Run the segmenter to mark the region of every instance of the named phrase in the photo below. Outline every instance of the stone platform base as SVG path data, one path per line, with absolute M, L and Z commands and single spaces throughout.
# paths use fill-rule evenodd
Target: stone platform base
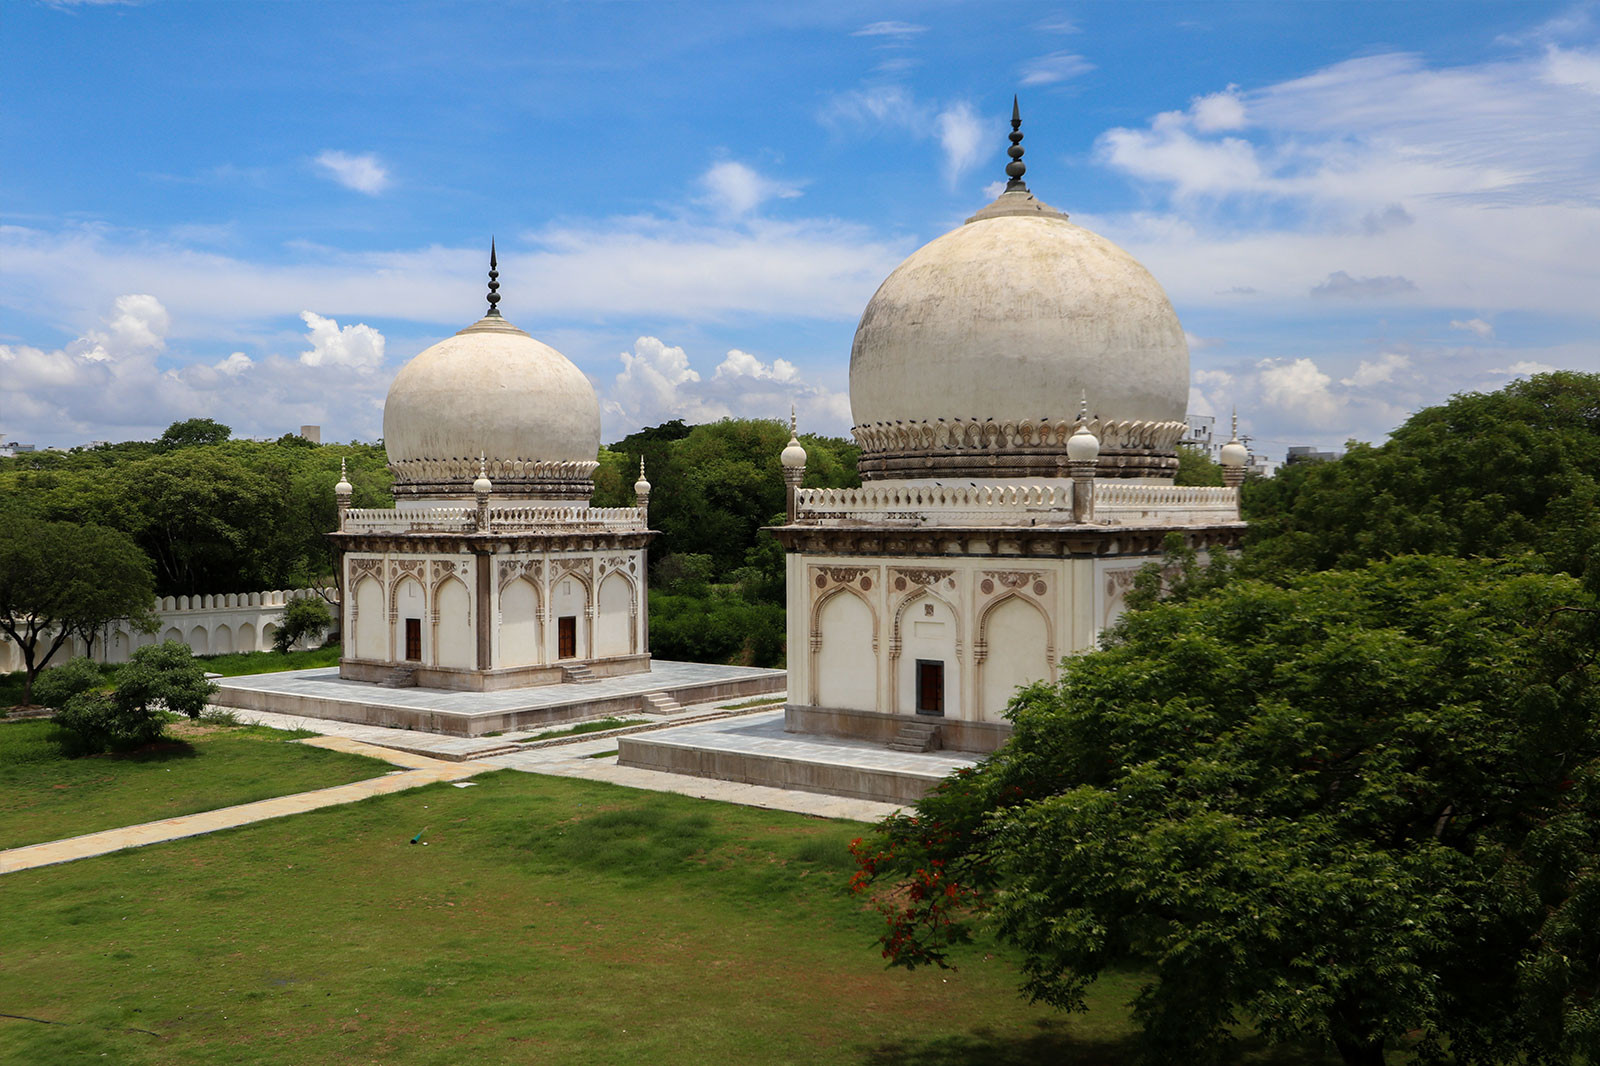
M 900 804 L 912 803 L 955 769 L 976 764 L 978 755 L 944 750 L 926 753 L 897 752 L 878 745 L 830 737 L 801 735 L 785 732 L 783 713 L 775 711 L 619 737 L 617 765 L 773 787 Z
M 937 727 L 940 748 L 963 752 L 988 753 L 998 749 L 1011 734 L 1013 726 L 1008 722 L 974 722 L 940 716 L 910 715 L 789 704 L 785 709 L 785 726 L 790 733 L 818 735 L 888 745 L 908 722 Z
M 652 658 L 647 654 L 601 659 L 573 659 L 545 665 L 507 668 L 487 671 L 423 666 L 417 663 L 350 659 L 341 660 L 339 675 L 344 680 L 380 683 L 402 668 L 410 672 L 419 688 L 490 692 L 564 683 L 568 668 L 585 668 L 594 678 L 644 673 L 650 670 Z
M 471 737 L 486 733 L 525 730 L 582 718 L 650 714 L 646 696 L 664 695 L 681 705 L 757 696 L 785 690 L 785 671 L 654 660 L 648 672 L 602 678 L 590 683 L 545 685 L 532 688 L 482 692 L 413 688 L 384 688 L 376 684 L 341 678 L 337 667 L 221 679 L 214 705 L 302 717 Z

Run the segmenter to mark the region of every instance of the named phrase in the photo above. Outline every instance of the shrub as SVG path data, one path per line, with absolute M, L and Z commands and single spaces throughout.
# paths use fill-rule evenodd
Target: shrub
M 129 663 L 118 672 L 114 701 L 131 715 L 137 709 L 152 710 L 160 708 L 196 719 L 200 717 L 217 686 L 206 678 L 204 666 L 194 658 L 187 645 L 173 641 L 137 649 Z
M 294 599 L 286 607 L 282 624 L 274 636 L 274 649 L 280 653 L 287 654 L 294 644 L 301 640 L 314 641 L 333 625 L 333 618 L 327 606 L 321 599 Z
M 105 685 L 105 679 L 99 666 L 88 657 L 78 656 L 59 666 L 45 670 L 39 675 L 34 688 L 34 697 L 41 706 L 62 709 L 74 697 Z

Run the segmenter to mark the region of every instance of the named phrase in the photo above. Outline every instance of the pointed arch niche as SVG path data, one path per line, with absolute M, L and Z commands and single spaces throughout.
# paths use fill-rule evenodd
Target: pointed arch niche
M 876 612 L 866 598 L 850 586 L 839 586 L 819 599 L 813 608 L 811 634 L 811 675 L 813 680 L 814 704 L 823 707 L 873 711 L 878 710 L 878 649 Z
M 984 609 L 979 621 L 979 640 L 976 647 L 979 717 L 982 721 L 1004 722 L 1003 713 L 1019 684 L 1040 680 L 1055 680 L 1053 627 L 1047 613 L 1032 600 L 1014 591 L 995 600 Z
M 896 611 L 890 649 L 891 691 L 890 709 L 897 713 L 912 715 L 917 713 L 916 669 L 919 661 L 935 661 L 944 663 L 945 717 L 964 718 L 961 696 L 963 692 L 962 647 L 959 613 L 954 604 L 926 586 L 908 596 Z
M 498 631 L 499 645 L 496 656 L 496 665 L 504 667 L 536 665 L 544 662 L 539 591 L 535 584 L 525 577 L 517 577 L 506 584 L 500 594 L 500 625 Z

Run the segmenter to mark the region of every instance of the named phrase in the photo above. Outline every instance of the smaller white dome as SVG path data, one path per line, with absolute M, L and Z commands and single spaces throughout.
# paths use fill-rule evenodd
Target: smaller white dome
M 1066 447 L 1068 460 L 1076 462 L 1093 462 L 1098 459 L 1100 448 L 1100 441 L 1088 428 L 1086 423 L 1080 422 L 1076 430 L 1068 439 Z
M 353 491 L 353 486 L 348 480 L 347 476 L 345 459 L 341 459 L 341 470 L 340 479 L 335 486 L 335 491 L 337 495 L 350 495 Z
M 634 486 L 636 496 L 645 496 L 649 494 L 652 487 L 650 482 L 646 479 L 643 456 L 641 456 L 639 477 Z
M 1227 467 L 1242 467 L 1247 463 L 1249 456 L 1248 449 L 1236 439 L 1222 446 L 1220 453 L 1220 464 Z
M 788 444 L 781 453 L 781 462 L 784 467 L 792 469 L 805 467 L 807 460 L 807 453 L 798 441 L 797 437 L 792 435 Z

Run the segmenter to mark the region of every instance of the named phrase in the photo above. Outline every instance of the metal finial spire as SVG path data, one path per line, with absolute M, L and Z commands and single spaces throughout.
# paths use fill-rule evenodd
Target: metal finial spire
M 1007 153 L 1011 161 L 1004 167 L 1009 179 L 1005 191 L 1028 191 L 1022 179 L 1027 167 L 1022 161 L 1024 150 L 1021 144 L 1024 135 L 1020 131 L 1021 121 L 1018 100 L 1014 94 L 1013 111 L 1011 121 L 1012 131 L 1008 136 L 1011 143 Z
M 501 317 L 497 305 L 501 298 L 498 293 L 499 285 L 498 281 L 497 258 L 494 238 L 491 237 L 491 256 L 487 300 L 489 305 L 486 317 Z
M 645 457 L 641 453 L 639 463 L 639 474 L 642 481 L 645 477 Z
M 1088 420 L 1086 393 L 1086 389 L 1082 389 L 1080 396 L 1080 405 L 1079 420 L 1080 424 L 1086 424 Z
M 1238 428 L 1237 408 L 1235 404 L 1233 408 L 1232 417 L 1232 439 L 1237 441 L 1238 437 L 1237 427 Z
M 346 463 L 346 459 L 341 456 L 341 476 L 340 480 L 343 481 L 347 480 Z
M 791 436 L 793 439 L 796 435 L 797 429 L 797 424 L 796 407 L 792 402 L 791 407 Z

